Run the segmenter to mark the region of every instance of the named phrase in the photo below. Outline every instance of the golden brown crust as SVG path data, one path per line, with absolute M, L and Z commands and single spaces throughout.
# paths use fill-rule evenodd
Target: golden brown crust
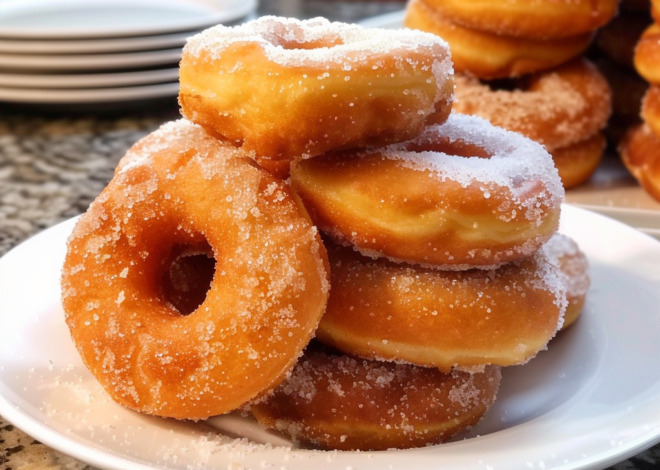
M 325 251 L 317 234 L 289 189 L 264 171 L 238 149 L 214 140 L 200 127 L 183 120 L 165 125 L 133 147 L 119 172 L 81 218 L 68 241 L 68 250 L 62 274 L 62 300 L 72 337 L 87 367 L 117 403 L 145 413 L 178 418 L 200 419 L 230 411 L 281 382 L 312 335 L 325 307 L 328 289 Z M 216 262 L 214 279 L 202 304 L 191 315 L 183 316 L 166 297 L 167 285 L 163 285 L 163 277 L 169 275 L 168 261 L 187 249 L 199 253 L 212 252 Z
M 308 351 L 301 359 L 288 381 L 284 383 L 265 401 L 250 407 L 260 423 L 289 435 L 295 440 L 317 447 L 345 450 L 385 450 L 393 448 L 403 449 L 441 443 L 478 422 L 492 404 L 497 393 L 501 377 L 499 368 L 492 366 L 473 374 L 455 371 L 445 375 L 436 369 L 355 359 L 318 352 Z
M 648 125 L 643 124 L 632 128 L 627 132 L 619 146 L 619 152 L 624 163 L 646 191 L 655 199 L 660 201 L 660 138 L 652 131 Z
M 464 27 L 506 36 L 517 36 L 529 39 L 556 39 L 591 32 L 609 22 L 617 12 L 618 0 L 527 0 L 505 1 L 481 0 L 427 0 L 428 4 L 439 12 L 449 20 Z
M 317 339 L 346 353 L 365 358 L 401 361 L 448 371 L 454 366 L 471 367 L 493 364 L 504 366 L 524 363 L 536 355 L 555 334 L 563 317 L 565 290 L 560 270 L 545 253 L 538 253 L 531 258 L 490 271 L 476 270 L 456 272 L 439 271 L 366 258 L 349 249 L 328 245 L 332 287 L 327 307 L 316 334 Z
M 255 153 L 256 161 L 282 178 L 288 174 L 288 164 L 294 157 L 318 155 L 329 150 L 387 144 L 407 140 L 420 133 L 425 125 L 443 122 L 450 112 L 453 89 L 452 69 L 447 45 L 438 38 L 417 32 L 399 31 L 386 36 L 376 30 L 367 30 L 355 25 L 342 25 L 317 18 L 305 22 L 268 17 L 234 28 L 219 26 L 192 38 L 184 50 L 180 68 L 180 90 L 179 99 L 184 116 L 203 126 L 216 135 Z M 231 36 L 240 34 L 245 36 L 241 41 Z
M 409 28 L 430 32 L 443 38 L 450 44 L 455 71 L 484 79 L 517 77 L 527 74 L 555 67 L 579 55 L 586 50 L 592 39 L 591 33 L 551 40 L 524 39 L 471 29 L 452 23 L 429 5 L 426 0 L 411 0 L 406 10 L 404 25 Z
M 660 85 L 651 85 L 644 96 L 642 102 L 641 115 L 643 120 L 656 135 L 660 135 Z
M 660 25 L 653 23 L 643 33 L 635 49 L 634 56 L 634 64 L 637 71 L 642 77 L 652 84 L 660 84 Z
M 512 90 L 493 90 L 490 86 L 475 79 L 456 75 L 456 101 L 453 110 L 460 113 L 480 116 L 503 128 L 520 133 L 546 146 L 549 152 L 570 146 L 593 136 L 604 128 L 611 113 L 611 91 L 606 80 L 593 64 L 584 59 L 576 59 L 553 70 L 533 75 L 528 80 L 522 81 Z
M 563 184 L 565 188 L 570 188 L 586 182 L 596 170 L 602 158 L 607 143 L 603 133 L 598 133 L 593 136 L 570 146 L 553 150 L 551 153 Z

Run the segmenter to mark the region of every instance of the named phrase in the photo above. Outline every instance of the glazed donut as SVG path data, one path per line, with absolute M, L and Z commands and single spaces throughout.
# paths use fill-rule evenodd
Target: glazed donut
M 494 270 L 442 271 L 392 263 L 384 259 L 372 260 L 362 256 L 349 248 L 328 247 L 332 288 L 327 307 L 316 334 L 318 340 L 345 353 L 368 359 L 402 361 L 447 372 L 453 367 L 470 368 L 491 364 L 505 366 L 525 363 L 546 347 L 561 325 L 566 307 L 566 290 L 560 268 L 543 248 L 533 256 Z
M 652 131 L 648 125 L 642 124 L 631 129 L 627 132 L 619 146 L 619 152 L 625 165 L 650 196 L 660 202 L 660 138 Z
M 641 115 L 643 120 L 656 135 L 660 135 L 660 85 L 651 85 L 644 96 L 642 102 Z
M 62 301 L 72 338 L 86 366 L 114 400 L 127 407 L 145 413 L 182 419 L 200 419 L 230 411 L 278 385 L 285 378 L 314 332 L 324 310 L 329 289 L 326 254 L 317 232 L 289 188 L 261 169 L 240 150 L 217 141 L 198 126 L 182 120 L 166 124 L 133 147 L 126 163 L 78 222 L 68 242 L 68 249 L 62 273 Z M 171 277 L 171 262 L 194 253 L 212 253 L 215 260 L 214 278 L 201 304 L 187 316 L 168 301 L 168 283 L 163 278 Z M 176 289 L 183 290 L 172 277 Z
M 236 27 L 217 26 L 191 38 L 184 49 L 180 67 L 180 87 L 179 100 L 184 115 L 219 136 L 254 152 L 259 163 L 282 176 L 288 174 L 288 164 L 293 157 L 319 155 L 329 150 L 387 144 L 407 140 L 420 133 L 426 125 L 444 122 L 450 111 L 453 91 L 453 68 L 447 44 L 441 39 L 429 34 L 400 30 L 365 29 L 357 25 L 333 23 L 321 18 L 303 21 L 271 17 L 264 17 Z
M 587 181 L 596 170 L 602 159 L 607 143 L 603 133 L 596 133 L 595 135 L 582 141 L 563 148 L 555 149 L 551 153 L 555 165 L 557 169 L 563 185 L 566 189 L 571 188 Z
M 502 36 L 517 36 L 528 39 L 556 39 L 591 32 L 609 22 L 617 12 L 618 0 L 531 0 L 503 1 L 481 0 L 426 0 L 429 6 L 450 21 L 467 28 L 489 32 Z
M 429 32 L 440 36 L 450 44 L 455 71 L 480 78 L 489 79 L 515 77 L 555 67 L 579 55 L 586 50 L 592 39 L 591 33 L 551 40 L 524 39 L 517 37 L 503 36 L 493 33 L 470 29 L 450 22 L 425 2 L 429 0 L 411 0 L 406 10 L 403 26 Z
M 502 89 L 496 90 L 476 79 L 463 76 L 456 76 L 456 102 L 453 108 L 455 112 L 480 116 L 503 128 L 520 133 L 544 145 L 551 152 L 559 148 L 564 148 L 582 141 L 594 135 L 605 127 L 611 112 L 611 91 L 605 79 L 599 72 L 594 65 L 584 59 L 576 59 L 551 71 L 537 74 L 517 83 L 513 90 Z
M 382 148 L 334 152 L 310 159 L 293 162 L 291 179 L 292 186 L 302 199 L 316 225 L 338 243 L 354 245 L 363 254 L 375 257 L 384 256 L 392 260 L 431 265 L 445 269 L 489 268 L 533 254 L 556 231 L 563 191 L 559 177 L 549 154 L 538 144 L 517 134 L 497 128 L 479 117 L 452 114 L 445 124 L 430 127 L 415 140 Z
M 380 450 L 413 448 L 444 442 L 477 423 L 494 402 L 501 378 L 500 368 L 493 366 L 486 367 L 483 372 L 470 373 L 457 371 L 445 374 L 436 369 L 356 359 L 334 355 L 319 351 L 307 351 L 295 367 L 290 378 L 279 387 L 267 401 L 251 406 L 251 411 L 260 423 L 289 435 L 296 441 L 316 447 L 345 450 Z
M 653 23 L 644 31 L 635 49 L 634 56 L 634 64 L 637 71 L 642 77 L 652 84 L 660 84 L 660 25 Z
M 576 321 L 583 309 L 590 283 L 588 260 L 575 241 L 566 235 L 556 233 L 545 246 L 545 250 L 551 261 L 560 267 L 565 282 L 567 299 L 566 311 L 564 315 L 564 319 L 561 330 L 565 329 Z

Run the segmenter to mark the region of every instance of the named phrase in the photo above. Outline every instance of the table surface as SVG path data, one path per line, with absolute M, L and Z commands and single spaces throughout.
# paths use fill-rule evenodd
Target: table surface
M 155 101 L 148 109 L 127 109 L 99 114 L 43 113 L 38 110 L 0 104 L 0 256 L 30 235 L 83 212 L 111 178 L 116 164 L 129 146 L 164 122 L 177 118 L 179 114 L 176 99 Z M 14 427 L 0 416 L 0 470 L 94 470 L 88 466 L 41 444 Z M 262 0 L 258 13 L 308 18 L 318 16 L 344 21 L 357 21 L 376 15 L 402 9 L 404 4 L 396 0 Z M 660 444 L 611 468 L 618 470 L 643 470 L 660 468 Z M 588 189 L 574 194 L 577 201 L 587 201 Z

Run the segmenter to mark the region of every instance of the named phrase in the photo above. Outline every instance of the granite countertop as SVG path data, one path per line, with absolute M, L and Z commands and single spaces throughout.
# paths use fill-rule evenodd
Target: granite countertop
M 145 111 L 128 110 L 102 115 L 81 115 L 53 114 L 44 116 L 37 112 L 0 105 L 0 206 L 0 256 L 28 237 L 46 228 L 83 212 L 111 178 L 116 164 L 129 146 L 164 122 L 179 117 L 176 100 L 173 98 Z M 36 441 L 0 417 L 0 470 L 93 470 L 90 466 L 62 454 Z M 401 1 L 262 0 L 259 14 L 279 14 L 304 18 L 321 15 L 340 20 L 351 21 L 402 8 Z M 611 467 L 617 470 L 647 470 L 660 468 L 660 444 L 642 454 Z

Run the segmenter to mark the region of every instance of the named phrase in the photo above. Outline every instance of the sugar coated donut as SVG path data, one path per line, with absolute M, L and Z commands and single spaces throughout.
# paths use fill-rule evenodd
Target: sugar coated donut
M 617 12 L 618 0 L 520 0 L 510 1 L 474 0 L 427 0 L 428 4 L 438 11 L 450 21 L 468 28 L 489 32 L 505 36 L 518 36 L 531 39 L 561 38 L 590 32 L 604 25 L 614 17 Z
M 501 377 L 500 369 L 495 366 L 486 367 L 483 372 L 470 373 L 457 371 L 445 374 L 436 369 L 356 359 L 315 351 L 307 351 L 296 366 L 290 378 L 279 387 L 267 401 L 252 406 L 251 410 L 260 423 L 289 435 L 295 440 L 316 447 L 345 450 L 385 450 L 393 448 L 403 449 L 441 443 L 478 422 L 490 407 L 496 397 Z
M 555 166 L 556 166 L 564 188 L 571 188 L 587 181 L 595 171 L 602 160 L 603 154 L 607 144 L 605 136 L 599 132 L 591 137 L 570 146 L 556 149 L 551 152 Z
M 566 306 L 566 289 L 560 269 L 542 248 L 532 257 L 492 270 L 442 271 L 392 263 L 383 259 L 371 260 L 348 248 L 329 248 L 332 288 L 327 307 L 316 334 L 318 340 L 349 354 L 369 359 L 400 361 L 439 369 L 446 372 L 455 366 L 468 368 L 490 364 L 505 366 L 525 363 L 546 346 L 561 324 Z
M 649 194 L 655 199 L 660 201 L 660 138 L 652 131 L 648 125 L 645 124 L 634 127 L 627 132 L 619 146 L 619 152 L 625 165 L 646 191 Z
M 652 23 L 644 32 L 639 40 L 635 49 L 634 58 L 634 64 L 636 69 L 640 75 L 652 84 L 656 84 L 660 85 L 660 26 L 656 23 Z
M 411 0 L 408 4 L 404 20 L 404 26 L 429 32 L 440 36 L 450 44 L 452 57 L 456 71 L 480 78 L 489 79 L 515 77 L 555 67 L 579 55 L 587 49 L 593 37 L 591 33 L 551 40 L 526 39 L 517 37 L 503 36 L 493 33 L 466 28 L 451 22 L 427 4 L 425 0 Z
M 651 85 L 644 96 L 642 102 L 641 115 L 643 120 L 656 135 L 660 135 L 660 85 Z
M 575 241 L 566 235 L 556 233 L 545 246 L 545 250 L 551 261 L 560 267 L 566 287 L 567 305 L 562 326 L 562 330 L 573 324 L 577 319 L 582 311 L 590 284 L 589 269 L 588 260 Z
M 487 268 L 531 255 L 550 237 L 557 227 L 563 189 L 550 155 L 538 144 L 517 134 L 500 129 L 477 117 L 452 114 L 446 124 L 430 127 L 415 140 L 382 148 L 335 152 L 292 164 L 292 186 L 302 199 L 318 227 L 339 243 L 354 245 L 361 253 L 376 257 L 384 256 L 393 260 L 433 265 L 448 269 L 465 269 L 475 266 Z
M 367 29 L 354 25 L 333 23 L 321 18 L 303 21 L 263 16 L 257 20 L 235 27 L 217 26 L 191 38 L 184 49 L 180 69 L 180 104 L 184 115 L 213 133 L 255 152 L 259 163 L 281 175 L 287 175 L 289 162 L 293 157 L 317 155 L 335 149 L 387 144 L 407 140 L 420 133 L 425 125 L 443 122 L 450 111 L 453 91 L 453 70 L 447 44 L 438 37 L 416 31 Z
M 456 102 L 454 106 L 455 112 L 480 116 L 503 128 L 520 133 L 544 145 L 550 152 L 583 141 L 599 132 L 606 124 L 611 112 L 611 91 L 607 82 L 594 65 L 583 59 L 576 59 L 551 71 L 533 75 L 526 80 L 521 81 L 513 90 L 504 89 L 496 90 L 476 79 L 463 76 L 456 76 Z
M 62 274 L 62 300 L 72 338 L 87 367 L 115 401 L 139 412 L 177 418 L 200 419 L 230 411 L 280 384 L 313 334 L 325 306 L 328 290 L 326 254 L 317 233 L 288 187 L 261 169 L 239 149 L 226 145 L 207 135 L 201 127 L 182 120 L 166 124 L 133 147 L 124 166 L 78 222 L 68 242 L 68 250 Z M 172 264 L 192 255 L 211 253 L 216 262 L 211 284 L 202 302 L 191 314 L 183 315 L 167 297 L 169 290 L 186 291 L 172 272 Z

